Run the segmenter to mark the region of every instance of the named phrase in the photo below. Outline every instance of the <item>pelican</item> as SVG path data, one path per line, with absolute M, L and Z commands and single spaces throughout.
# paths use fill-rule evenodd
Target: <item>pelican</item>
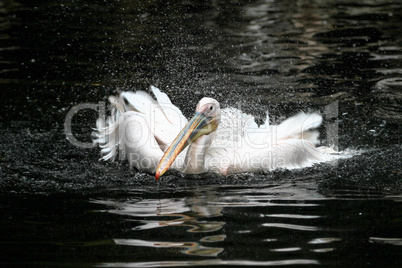
M 194 117 L 188 121 L 179 109 L 171 101 L 167 95 L 155 87 L 150 86 L 153 97 L 144 91 L 123 92 L 118 96 L 110 96 L 111 115 L 106 119 L 101 117 L 97 119 L 96 126 L 92 134 L 93 142 L 101 148 L 101 159 L 113 161 L 118 156 L 120 160 L 128 159 L 130 166 L 146 172 L 154 174 L 157 181 L 168 169 L 174 169 L 186 174 L 197 174 L 209 172 L 225 175 L 236 173 L 254 172 L 266 172 L 278 168 L 292 169 L 305 167 L 333 159 L 332 151 L 325 147 L 316 148 L 319 133 L 316 129 L 322 124 L 322 116 L 316 113 L 300 113 L 293 116 L 276 125 L 270 125 L 268 112 L 264 124 L 258 126 L 252 116 L 232 107 L 221 109 L 219 102 L 212 98 L 203 97 L 196 106 Z

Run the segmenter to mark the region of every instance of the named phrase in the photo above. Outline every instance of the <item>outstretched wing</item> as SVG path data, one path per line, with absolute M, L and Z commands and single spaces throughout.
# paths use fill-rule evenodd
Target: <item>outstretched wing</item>
M 144 91 L 128 92 L 122 92 L 119 97 L 113 96 L 108 97 L 112 110 L 111 114 L 106 120 L 102 117 L 98 118 L 94 131 L 92 134 L 93 142 L 99 144 L 103 160 L 114 160 L 118 154 L 122 159 L 128 157 L 126 150 L 129 148 L 130 152 L 142 155 L 146 155 L 150 159 L 159 159 L 177 135 L 182 127 L 188 122 L 179 109 L 173 105 L 168 96 L 152 85 L 151 90 L 155 98 Z M 131 164 L 136 163 L 133 159 L 129 159 Z
M 158 88 L 151 86 L 151 90 L 156 99 L 144 91 L 126 92 L 121 93 L 121 97 L 124 101 L 126 111 L 135 111 L 143 114 L 149 126 L 150 131 L 157 141 L 162 150 L 165 151 L 177 135 L 187 122 L 187 120 L 179 109 L 174 105 L 172 103 L 167 95 L 161 92 Z

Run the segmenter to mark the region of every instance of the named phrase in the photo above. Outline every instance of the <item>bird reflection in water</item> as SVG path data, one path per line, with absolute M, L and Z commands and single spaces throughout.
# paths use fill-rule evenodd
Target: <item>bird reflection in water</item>
M 205 192 L 198 192 L 193 197 L 180 199 L 164 199 L 120 201 L 106 200 L 93 200 L 94 203 L 106 205 L 113 208 L 102 211 L 105 212 L 128 216 L 135 221 L 142 224 L 131 229 L 131 230 L 140 231 L 166 227 L 188 227 L 187 232 L 194 233 L 210 233 L 218 231 L 222 228 L 225 222 L 209 220 L 205 221 L 200 218 L 206 218 L 221 216 L 222 207 L 210 204 L 216 197 L 209 191 Z M 143 239 L 120 238 L 113 240 L 116 245 L 143 247 L 182 249 L 181 252 L 185 254 L 210 257 L 215 257 L 224 250 L 220 247 L 210 247 L 209 243 L 223 242 L 227 236 L 223 234 L 216 234 L 203 237 L 197 241 L 150 241 Z M 151 217 L 162 218 L 171 217 L 176 217 L 171 220 L 155 220 L 143 219 Z M 209 244 L 205 246 L 203 244 Z

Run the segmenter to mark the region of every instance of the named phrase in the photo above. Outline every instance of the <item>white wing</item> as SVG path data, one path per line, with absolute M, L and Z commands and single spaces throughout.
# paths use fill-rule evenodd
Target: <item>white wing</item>
M 98 143 L 101 149 L 102 158 L 105 160 L 114 160 L 119 153 L 121 159 L 132 156 L 136 154 L 144 159 L 150 159 L 155 163 L 155 159 L 159 160 L 163 154 L 162 151 L 166 150 L 177 135 L 187 122 L 187 120 L 179 109 L 172 104 L 168 96 L 155 87 L 151 87 L 151 90 L 155 96 L 156 100 L 147 93 L 143 91 L 129 92 L 122 92 L 119 97 L 111 96 L 109 100 L 112 110 L 111 114 L 106 120 L 102 118 L 98 118 L 94 131 L 92 134 L 94 143 Z M 131 164 L 143 170 L 147 169 L 139 165 L 135 160 L 129 159 Z
M 149 127 L 150 131 L 164 152 L 187 122 L 187 120 L 179 109 L 172 104 L 168 96 L 155 87 L 151 87 L 151 89 L 156 98 L 156 100 L 147 93 L 143 91 L 129 92 L 125 92 L 121 93 L 121 97 L 125 100 L 126 106 L 144 115 Z
M 319 127 L 322 121 L 322 117 L 315 113 L 310 114 L 300 113 L 287 119 L 278 125 L 270 125 L 268 113 L 264 125 L 258 126 L 252 116 L 246 114 L 235 108 L 222 109 L 221 118 L 221 123 L 219 127 L 214 141 L 206 154 L 206 164 L 211 171 L 223 174 L 247 172 L 255 172 L 268 171 L 280 167 L 291 169 L 309 166 L 317 162 L 329 160 L 330 156 L 324 154 L 318 151 L 314 146 L 318 139 L 318 132 L 313 129 Z

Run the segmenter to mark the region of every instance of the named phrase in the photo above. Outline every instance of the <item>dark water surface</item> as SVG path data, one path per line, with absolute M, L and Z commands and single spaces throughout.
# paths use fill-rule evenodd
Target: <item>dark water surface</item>
M 272 0 L 260 1 L 89 1 L 71 0 L 49 1 L 0 1 L 0 266 L 89 266 L 112 267 L 212 265 L 328 265 L 358 266 L 377 265 L 398 267 L 402 266 L 402 180 L 401 176 L 402 56 L 402 4 L 398 1 L 276 1 Z M 293 171 L 278 170 L 265 174 L 241 174 L 224 178 L 212 175 L 192 177 L 171 172 L 156 184 L 152 175 L 129 169 L 127 162 L 113 163 L 99 161 L 99 150 L 95 148 L 78 148 L 66 139 L 64 124 L 68 113 L 76 104 L 89 103 L 92 108 L 80 111 L 72 119 L 72 131 L 76 139 L 90 146 L 90 133 L 98 113 L 109 95 L 124 90 L 146 89 L 151 83 L 165 91 L 186 116 L 191 115 L 198 100 L 204 96 L 215 97 L 223 107 L 234 106 L 256 116 L 257 122 L 262 122 L 268 109 L 274 122 L 300 111 L 318 110 L 324 114 L 325 125 L 320 129 L 323 145 L 335 144 L 353 156 L 336 162 Z

